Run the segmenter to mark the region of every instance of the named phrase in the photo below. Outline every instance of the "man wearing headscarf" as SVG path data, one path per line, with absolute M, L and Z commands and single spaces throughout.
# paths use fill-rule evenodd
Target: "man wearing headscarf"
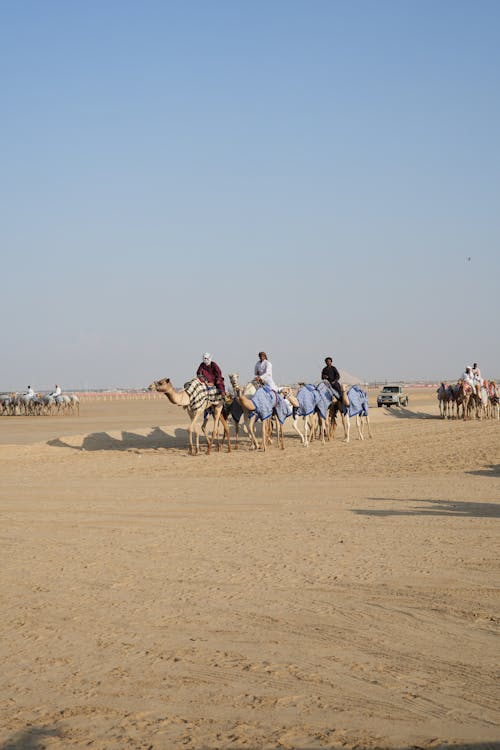
M 220 393 L 224 396 L 225 394 L 225 388 L 224 379 L 220 368 L 215 361 L 213 361 L 210 353 L 206 352 L 203 356 L 202 362 L 200 364 L 197 371 L 197 377 L 201 380 L 209 385 L 215 386 Z
M 254 375 L 261 381 L 263 385 L 266 385 L 274 391 L 278 391 L 278 387 L 273 379 L 271 362 L 267 359 L 267 355 L 263 350 L 257 354 L 259 358 L 254 368 Z
M 474 363 L 472 367 L 472 374 L 476 384 L 482 387 L 484 381 L 483 380 L 481 375 L 481 371 L 479 367 L 478 363 Z
M 475 386 L 474 377 L 472 372 L 472 368 L 470 366 L 466 366 L 465 370 L 462 374 L 461 376 L 461 380 L 468 384 L 475 392 Z

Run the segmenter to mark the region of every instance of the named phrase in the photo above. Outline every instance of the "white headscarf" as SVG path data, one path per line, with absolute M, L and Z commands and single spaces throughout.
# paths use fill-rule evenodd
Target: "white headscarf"
M 210 353 L 206 352 L 203 356 L 203 361 L 206 365 L 210 365 L 212 360 L 212 357 Z

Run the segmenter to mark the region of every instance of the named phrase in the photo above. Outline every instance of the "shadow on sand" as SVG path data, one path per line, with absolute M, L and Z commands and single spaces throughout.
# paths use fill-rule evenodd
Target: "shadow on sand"
M 404 407 L 389 407 L 383 406 L 384 413 L 389 414 L 394 417 L 400 419 L 418 419 L 435 420 L 444 421 L 442 417 L 438 414 L 430 414 L 430 413 L 412 410 Z
M 156 426 L 146 435 L 125 431 L 121 431 L 121 438 L 115 437 L 106 432 L 97 432 L 86 435 L 80 445 L 72 445 L 59 438 L 49 440 L 46 444 L 52 447 L 71 449 L 77 451 L 124 451 L 141 449 L 146 450 L 172 448 L 185 450 L 188 444 L 187 431 L 183 429 L 177 428 L 173 435 L 163 431 L 160 427 Z
M 38 727 L 32 726 L 15 734 L 0 746 L 0 750 L 43 750 L 46 746 L 47 738 L 60 737 L 61 731 L 55 727 Z
M 500 750 L 500 741 L 465 743 L 432 742 L 431 744 L 417 745 L 413 744 L 401 746 L 373 743 L 368 746 L 363 743 L 348 743 L 342 738 L 342 742 L 334 741 L 322 746 L 325 750 L 341 748 L 356 748 L 356 750 L 424 750 L 428 748 L 434 750 Z M 45 750 L 47 738 L 61 736 L 58 728 L 38 727 L 32 727 L 26 730 L 17 733 L 0 746 L 0 750 Z M 166 747 L 162 742 L 155 742 L 154 733 L 145 744 L 141 743 L 141 747 L 148 747 L 154 750 Z M 279 742 L 268 742 L 265 747 L 271 750 L 280 750 L 284 746 Z M 298 744 L 293 746 L 298 750 L 313 750 L 313 748 L 307 745 Z M 198 750 L 218 750 L 220 749 L 203 743 Z M 242 746 L 224 745 L 227 750 L 237 750 Z M 247 750 L 260 750 L 259 746 L 245 746 Z M 92 740 L 89 736 L 88 745 L 92 746 Z M 135 742 L 133 747 L 140 747 Z M 314 750 L 319 747 L 315 744 Z
M 500 464 L 492 464 L 484 469 L 465 472 L 468 474 L 478 476 L 482 476 L 492 478 L 500 477 Z
M 422 499 L 412 498 L 403 499 L 387 498 L 369 498 L 375 502 L 385 502 L 392 503 L 397 502 L 415 504 L 413 508 L 403 510 L 391 509 L 353 509 L 353 513 L 360 515 L 384 517 L 395 516 L 431 516 L 483 518 L 500 518 L 500 503 L 480 503 L 449 500 Z

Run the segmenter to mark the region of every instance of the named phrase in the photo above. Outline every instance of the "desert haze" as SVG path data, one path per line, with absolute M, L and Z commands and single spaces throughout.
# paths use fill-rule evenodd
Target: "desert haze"
M 500 747 L 499 622 L 500 421 L 441 420 L 434 389 L 413 389 L 407 409 L 370 409 L 373 438 L 359 441 L 353 427 L 350 445 L 342 442 L 340 430 L 333 442 L 304 447 L 288 427 L 284 452 L 272 446 L 266 453 L 251 451 L 246 437 L 237 451 L 188 456 L 186 415 L 165 399 L 82 402 L 80 417 L 0 417 L 2 576 L 0 747 L 118 750 L 129 747 L 159 750 L 372 748 L 431 748 L 454 745 L 487 748 Z

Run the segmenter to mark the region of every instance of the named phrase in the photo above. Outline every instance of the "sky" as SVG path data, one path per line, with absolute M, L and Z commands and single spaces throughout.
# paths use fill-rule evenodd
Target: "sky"
M 309 0 L 195 1 L 65 0 L 8 0 L 0 4 L 0 220 L 2 332 L 0 390 L 45 389 L 59 382 L 64 388 L 139 387 L 166 375 L 179 387 L 194 374 L 204 352 L 209 351 L 224 371 L 251 377 L 259 350 L 267 351 L 277 383 L 318 380 L 325 356 L 364 381 L 457 379 L 467 364 L 478 361 L 484 377 L 500 377 L 500 209 L 500 4 L 496 0 L 340 1 Z

